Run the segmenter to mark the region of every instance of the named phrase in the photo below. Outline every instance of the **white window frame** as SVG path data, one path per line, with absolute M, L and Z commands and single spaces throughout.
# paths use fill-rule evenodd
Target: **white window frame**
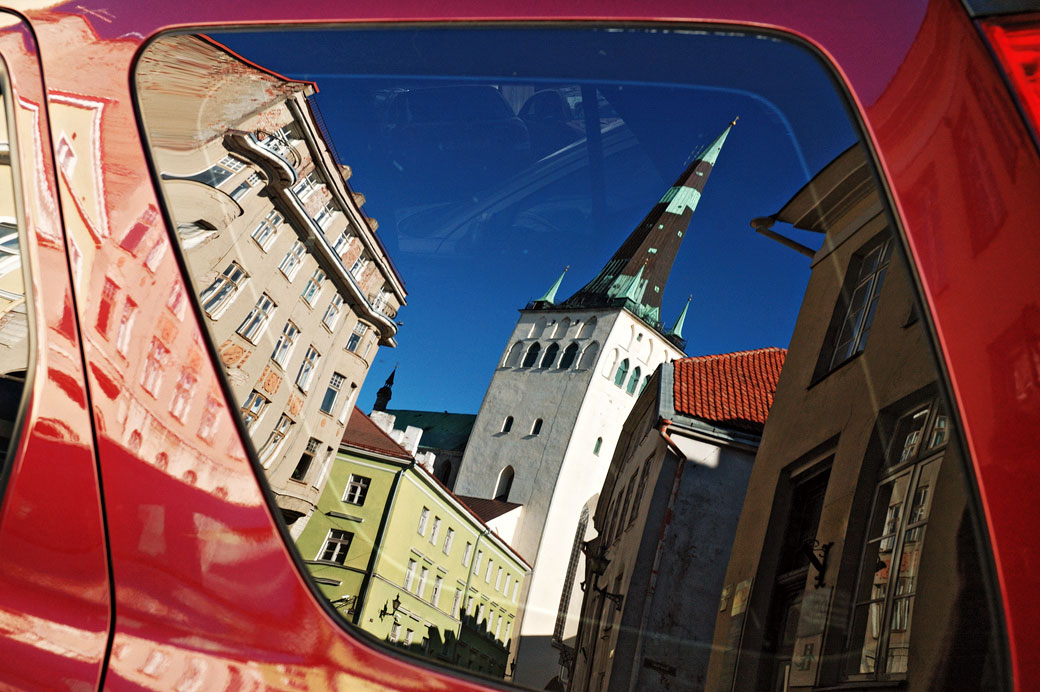
M 249 277 L 248 273 L 236 262 L 231 262 L 220 275 L 216 277 L 206 289 L 201 292 L 199 300 L 204 312 L 213 319 L 218 319 L 234 300 L 238 293 Z
M 354 538 L 354 534 L 350 532 L 336 529 L 330 529 L 322 546 L 315 559 L 318 561 L 329 563 L 334 563 L 345 566 L 349 549 Z M 326 554 L 332 547 L 332 552 L 330 556 L 326 558 Z
M 272 430 L 267 440 L 258 452 L 259 459 L 263 468 L 268 468 L 276 457 L 281 448 L 284 444 L 295 423 L 289 416 L 283 413 Z
M 290 357 L 295 344 L 296 339 L 300 333 L 300 329 L 291 321 L 287 321 L 271 354 L 271 360 L 284 369 Z
M 257 390 L 252 390 L 241 407 L 240 410 L 244 425 L 247 431 L 252 432 L 259 423 L 265 412 L 267 406 L 271 401 Z
M 278 266 L 279 271 L 290 281 L 294 279 L 301 265 L 306 252 L 306 247 L 301 241 L 296 239 Z
M 265 330 L 277 306 L 267 293 L 262 293 L 254 306 L 235 332 L 254 345 L 255 345 Z
M 312 306 L 321 292 L 326 276 L 325 272 L 321 268 L 317 268 L 307 282 L 301 294 L 306 303 Z
M 417 533 L 425 537 L 426 529 L 429 521 L 430 509 L 424 506 L 421 511 L 417 527 Z
M 334 330 L 344 303 L 344 299 L 342 295 L 337 292 L 334 293 L 329 305 L 326 310 L 322 320 L 323 324 L 330 332 Z
M 371 484 L 371 478 L 355 474 L 351 474 L 348 480 L 347 486 L 344 493 L 343 502 L 359 506 L 363 506 L 367 497 L 367 493 Z
M 264 252 L 268 251 L 277 233 L 279 227 L 284 221 L 284 217 L 276 210 L 271 210 L 259 223 L 251 233 L 251 237 Z
M 307 392 L 317 368 L 321 355 L 313 345 L 309 345 L 299 369 L 295 382 L 296 386 L 303 392 Z
M 334 415 L 334 411 L 338 402 L 340 393 L 346 380 L 345 376 L 339 373 L 333 373 L 320 406 L 320 410 L 329 415 Z

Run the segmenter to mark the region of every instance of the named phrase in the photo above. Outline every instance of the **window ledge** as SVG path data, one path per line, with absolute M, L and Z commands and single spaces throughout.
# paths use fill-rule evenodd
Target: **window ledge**
M 360 523 L 363 522 L 363 518 L 335 511 L 327 511 L 325 514 L 328 516 L 356 522 Z
M 811 380 L 810 384 L 806 387 L 807 391 L 813 388 L 818 384 L 826 380 L 838 371 L 844 368 L 849 364 L 854 362 L 860 358 L 865 350 L 861 350 L 851 356 L 833 367 L 827 370 L 817 377 Z

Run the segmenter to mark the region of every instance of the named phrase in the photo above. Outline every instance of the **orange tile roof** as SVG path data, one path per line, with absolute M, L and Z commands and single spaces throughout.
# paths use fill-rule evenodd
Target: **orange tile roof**
M 760 434 L 773 401 L 777 382 L 786 354 L 786 349 L 774 348 L 686 358 L 674 361 L 674 408 L 677 413 L 746 432 Z
M 355 406 L 352 414 L 347 424 L 342 440 L 343 444 L 365 450 L 379 453 L 404 460 L 411 461 L 413 457 L 372 421 L 365 413 Z

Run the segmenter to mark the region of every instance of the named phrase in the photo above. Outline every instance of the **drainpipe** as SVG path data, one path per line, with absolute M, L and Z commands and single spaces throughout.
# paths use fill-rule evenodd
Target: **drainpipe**
M 409 466 L 403 466 L 395 475 L 389 494 L 389 501 L 384 504 L 384 508 L 379 527 L 373 543 L 373 548 L 358 596 L 358 601 L 355 608 L 353 623 L 358 626 L 362 626 L 362 615 L 367 599 L 369 586 L 379 557 L 382 551 L 382 542 L 388 521 L 396 502 L 397 492 L 401 478 Z
M 652 567 L 648 589 L 640 619 L 635 652 L 633 658 L 633 665 L 628 688 L 633 690 L 639 668 L 636 663 L 641 659 L 644 640 L 645 624 L 647 620 L 650 608 L 655 592 L 664 545 L 665 534 L 671 521 L 674 507 L 678 494 L 687 458 L 674 440 L 670 436 L 668 431 L 674 423 L 668 419 L 660 418 L 659 433 L 669 449 L 678 457 L 678 464 L 673 481 L 664 520 L 659 537 Z
M 485 528 L 477 537 L 475 541 L 470 565 L 467 566 L 467 577 L 462 600 L 462 612 L 465 613 L 468 609 L 466 605 L 466 600 L 468 597 L 469 586 L 473 572 L 473 560 L 476 560 L 479 545 L 482 538 L 487 536 L 490 532 L 490 528 Z M 454 659 L 457 654 L 457 649 L 463 626 L 463 619 L 464 615 L 459 615 L 459 630 L 453 647 L 452 658 Z

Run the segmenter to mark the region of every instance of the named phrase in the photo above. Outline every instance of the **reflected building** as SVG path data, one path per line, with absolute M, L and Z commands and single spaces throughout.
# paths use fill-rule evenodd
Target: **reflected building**
M 377 225 L 360 211 L 365 199 L 346 184 L 351 170 L 338 161 L 313 100 L 315 84 L 286 79 L 247 62 L 204 36 L 181 35 L 156 42 L 142 59 L 138 72 L 140 101 L 164 196 L 175 224 L 185 262 L 242 417 L 291 533 L 297 537 L 313 512 L 358 392 L 379 346 L 395 346 L 396 312 L 406 297 L 402 282 L 374 232 Z M 128 232 L 122 244 L 132 251 L 148 228 L 143 223 Z M 191 397 L 192 381 L 177 385 Z
M 379 423 L 354 408 L 315 514 L 296 543 L 311 573 L 335 609 L 361 629 L 382 640 L 429 658 L 500 678 L 510 674 L 509 643 L 515 634 L 520 593 L 530 567 L 496 532 L 493 522 L 485 523 L 479 514 L 432 476 L 432 455 L 415 453 L 423 431 L 409 425 L 404 432 L 407 449 L 393 439 L 393 416 L 382 414 Z
M 568 655 L 567 639 L 574 637 L 581 598 L 574 575 L 582 570 L 583 556 L 570 560 L 574 532 L 582 517 L 593 512 L 623 423 L 640 392 L 659 365 L 683 356 L 685 308 L 670 330 L 662 323 L 661 298 L 674 260 L 706 183 L 731 128 L 727 128 L 694 159 L 609 260 L 600 273 L 568 299 L 556 302 L 563 274 L 543 296 L 523 308 L 479 410 L 454 484 L 459 495 L 522 505 L 512 534 L 504 537 L 535 566 L 525 601 L 515 681 L 539 689 L 552 682 Z
M 9 125 L 6 118 L 0 118 L 0 453 L 5 453 L 12 437 L 29 364 L 29 327 L 26 310 L 26 286 L 21 255 L 11 156 Z
M 891 229 L 864 150 L 857 144 L 828 164 L 771 219 L 825 235 L 823 245 L 812 259 L 809 283 L 751 475 L 716 613 L 706 690 L 742 690 L 898 689 L 992 689 L 998 667 L 982 581 L 984 577 L 970 511 L 971 501 L 959 446 L 951 442 L 953 424 L 942 397 L 925 326 L 918 317 L 913 284 L 900 262 Z
M 624 424 L 592 521 L 596 536 L 584 543 L 582 526 L 574 537 L 571 557 L 585 551 L 584 594 L 578 635 L 568 651 L 571 660 L 564 672 L 569 689 L 574 691 L 698 689 L 697 680 L 703 684 L 715 622 L 715 610 L 755 454 L 785 356 L 785 349 L 768 349 L 686 358 L 661 365 Z

